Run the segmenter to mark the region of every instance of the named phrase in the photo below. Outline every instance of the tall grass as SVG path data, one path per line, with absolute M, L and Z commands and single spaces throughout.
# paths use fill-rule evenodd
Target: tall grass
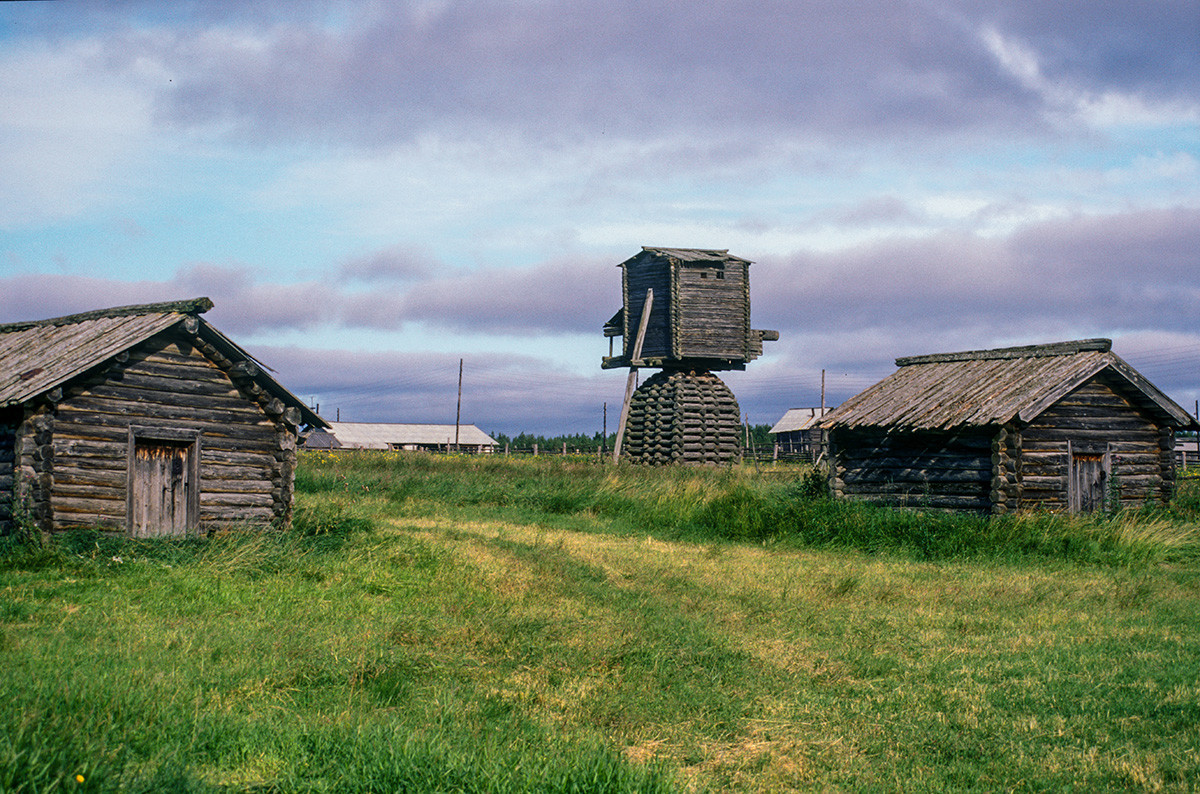
M 937 511 L 902 510 L 825 498 L 820 475 L 805 466 L 785 466 L 762 472 L 752 468 L 703 469 L 604 467 L 589 461 L 465 456 L 453 458 L 405 454 L 318 453 L 307 459 L 297 486 L 307 493 L 325 489 L 344 494 L 373 495 L 412 514 L 485 506 L 503 508 L 525 518 L 586 515 L 605 518 L 632 532 L 649 532 L 668 538 L 711 539 L 778 544 L 796 548 L 846 548 L 875 553 L 902 554 L 916 559 L 940 560 L 979 556 L 1002 558 L 1040 557 L 1117 565 L 1156 561 L 1193 553 L 1200 542 L 1200 498 L 1197 487 L 1186 480 L 1172 507 L 1086 516 L 1038 513 L 999 518 Z
M 200 541 L 139 541 L 90 532 L 10 543 L 0 554 L 0 655 L 6 670 L 0 713 L 0 791 L 364 791 L 562 792 L 1177 788 L 1200 786 L 1199 620 L 1194 521 L 1187 505 L 1087 519 L 1045 515 L 994 520 L 830 502 L 806 469 L 644 470 L 567 461 L 386 455 L 304 456 L 292 530 L 230 532 Z
M 612 792 L 669 790 L 668 779 L 656 768 L 632 765 L 586 731 L 563 737 L 492 707 L 467 667 L 458 674 L 411 647 L 405 614 L 419 620 L 423 593 L 443 577 L 457 578 L 442 555 L 420 544 L 380 543 L 362 516 L 332 513 L 318 505 L 305 505 L 295 532 L 236 531 L 200 541 L 138 541 L 79 531 L 55 539 L 36 555 L 14 551 L 0 559 L 0 652 L 6 661 L 4 709 L 0 709 L 0 791 L 311 791 Z

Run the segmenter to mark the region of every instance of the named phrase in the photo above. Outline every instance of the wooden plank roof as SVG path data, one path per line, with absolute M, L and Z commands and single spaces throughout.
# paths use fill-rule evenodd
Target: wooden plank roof
M 0 325 L 0 408 L 24 403 L 61 385 L 155 335 L 181 323 L 194 324 L 193 331 L 235 362 L 251 362 L 256 370 L 255 381 L 287 406 L 297 408 L 305 425 L 324 426 L 326 422 L 268 374 L 269 369 L 199 316 L 214 306 L 207 297 L 192 300 L 125 306 L 48 319 Z
M 1091 339 L 1071 342 L 897 358 L 898 371 L 849 400 L 825 417 L 820 426 L 827 428 L 884 427 L 909 430 L 947 430 L 960 427 L 998 425 L 1013 421 L 1030 422 L 1052 405 L 1106 368 L 1117 375 L 1144 397 L 1144 402 L 1176 428 L 1197 427 L 1196 420 L 1111 351 L 1111 340 Z

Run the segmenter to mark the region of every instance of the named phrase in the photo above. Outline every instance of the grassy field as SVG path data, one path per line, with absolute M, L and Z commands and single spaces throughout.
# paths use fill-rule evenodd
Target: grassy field
M 305 456 L 298 477 L 297 518 L 290 532 L 233 533 L 198 543 L 137 542 L 80 532 L 43 545 L 8 541 L 0 557 L 0 656 L 6 672 L 0 711 L 0 788 L 7 791 L 457 791 L 1193 790 L 1200 785 L 1200 494 L 1193 480 L 1172 506 L 1085 521 L 1053 516 L 995 520 L 829 503 L 805 469 L 641 470 L 559 459 L 516 460 L 380 455 Z

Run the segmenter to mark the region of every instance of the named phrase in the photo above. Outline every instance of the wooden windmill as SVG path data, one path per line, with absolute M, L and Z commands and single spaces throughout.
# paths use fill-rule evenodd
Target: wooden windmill
M 622 263 L 623 306 L 603 327 L 610 340 L 610 355 L 602 359 L 602 368 L 630 368 L 614 456 L 618 460 L 625 445 L 630 458 L 640 463 L 724 463 L 738 454 L 740 411 L 732 392 L 711 371 L 740 369 L 762 353 L 762 341 L 778 339 L 778 332 L 750 329 L 749 261 L 729 254 L 727 250 L 659 248 L 644 247 L 640 253 Z M 642 367 L 662 368 L 634 392 L 633 388 L 637 370 Z M 613 337 L 623 337 L 621 354 L 614 355 L 611 348 Z

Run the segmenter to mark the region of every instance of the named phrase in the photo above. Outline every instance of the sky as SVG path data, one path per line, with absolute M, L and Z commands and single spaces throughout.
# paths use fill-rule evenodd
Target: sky
M 647 246 L 719 248 L 751 261 L 752 326 L 781 334 L 745 371 L 721 373 L 751 424 L 771 424 L 797 406 L 835 405 L 894 371 L 896 357 L 1098 337 L 1191 413 L 1200 394 L 1200 5 L 1193 0 L 713 0 L 482 0 L 229 2 L 225 0 L 0 2 L 0 322 L 37 319 L 113 306 L 207 296 L 216 304 L 205 318 L 261 360 L 287 388 L 330 420 L 453 423 L 463 361 L 461 420 L 493 433 L 590 433 L 615 428 L 628 372 L 599 368 L 609 348 L 601 326 L 621 305 L 620 263 Z

